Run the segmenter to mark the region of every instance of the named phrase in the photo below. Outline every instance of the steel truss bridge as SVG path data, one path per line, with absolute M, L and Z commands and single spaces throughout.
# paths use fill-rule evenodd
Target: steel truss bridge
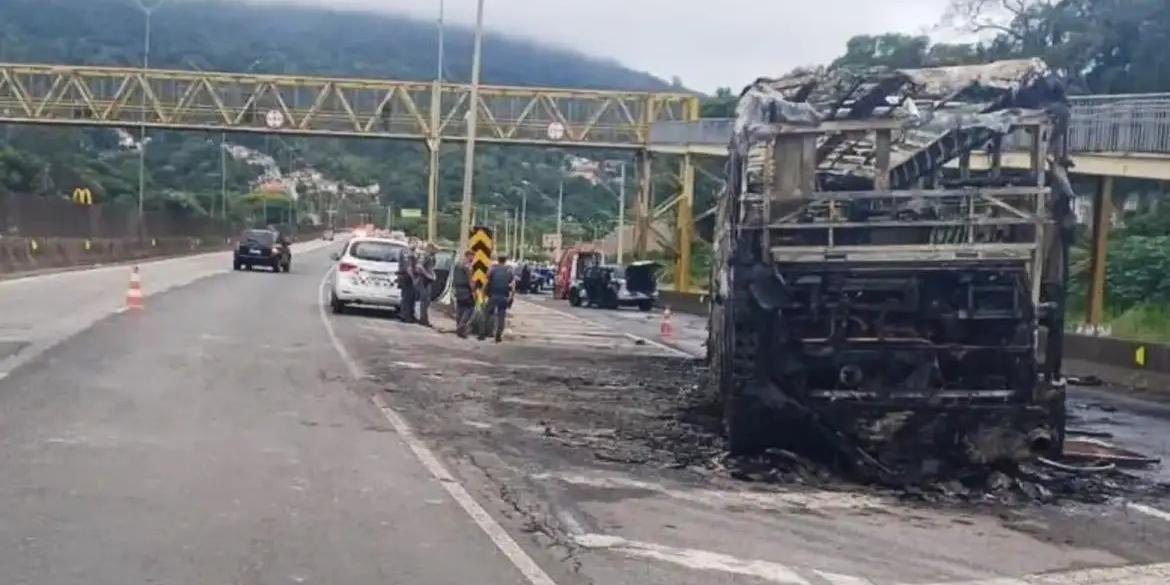
M 142 127 L 167 129 L 342 137 L 358 137 L 422 141 L 429 149 L 428 236 L 433 240 L 436 232 L 439 145 L 445 141 L 464 141 L 468 134 L 466 118 L 471 106 L 471 85 L 451 83 L 84 66 L 0 63 L 0 122 L 68 126 Z M 679 159 L 678 192 L 656 208 L 651 188 L 651 126 L 660 123 L 698 120 L 698 96 L 680 93 L 592 90 L 480 85 L 476 106 L 478 110 L 477 140 L 487 143 L 634 150 L 639 160 L 638 191 L 634 206 L 635 254 L 644 254 L 651 227 L 651 213 L 655 218 L 674 208 L 678 216 L 673 248 L 681 266 L 689 265 L 693 218 L 694 168 L 690 152 L 669 155 Z M 685 269 L 675 285 L 685 290 L 689 285 Z

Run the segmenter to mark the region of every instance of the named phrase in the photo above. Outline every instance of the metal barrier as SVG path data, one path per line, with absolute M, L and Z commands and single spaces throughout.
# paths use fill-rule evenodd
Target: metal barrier
M 1099 96 L 1081 96 L 1070 99 L 1072 118 L 1069 131 L 1069 147 L 1074 152 L 1124 152 L 1170 154 L 1170 94 L 1137 94 L 1133 95 Z
M 710 118 L 693 121 L 680 121 L 656 122 L 651 126 L 650 139 L 651 144 L 672 145 L 727 145 L 730 140 L 735 120 L 730 118 Z

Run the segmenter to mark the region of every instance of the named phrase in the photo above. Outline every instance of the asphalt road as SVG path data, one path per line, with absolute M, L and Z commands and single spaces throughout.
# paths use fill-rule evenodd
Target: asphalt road
M 297 248 L 293 274 L 232 272 L 223 254 L 144 264 L 145 311 L 119 313 L 128 274 L 124 266 L 0 283 L 0 421 L 0 582 L 19 584 L 236 583 L 640 585 L 778 584 L 785 585 L 1161 585 L 1170 581 L 1170 503 L 1159 499 L 1051 506 L 935 506 L 862 490 L 744 483 L 706 467 L 674 463 L 666 439 L 677 433 L 675 399 L 699 388 L 690 354 L 702 354 L 702 319 L 675 315 L 670 336 L 661 338 L 661 314 L 568 309 L 567 304 L 518 302 L 505 344 L 458 339 L 442 331 L 450 321 L 436 316 L 440 331 L 404 325 L 377 312 L 328 315 L 320 302 L 329 246 L 314 244 Z M 1121 403 L 1102 396 L 1108 409 L 1085 408 L 1146 426 L 1165 424 L 1166 411 Z M 1156 432 L 1134 433 L 1153 445 Z
M 0 558 L 3 584 L 239 583 L 244 584 L 315 583 L 510 584 L 524 582 L 520 573 L 449 495 L 376 408 L 358 390 L 321 321 L 317 291 L 328 264 L 325 250 L 301 251 L 290 274 L 228 273 L 222 258 L 195 258 L 142 268 L 147 291 L 169 275 L 192 284 L 146 297 L 147 310 L 114 315 L 24 362 L 0 382 Z M 36 345 L 72 327 L 50 319 L 44 332 L 34 317 L 53 314 L 53 303 L 62 302 L 61 285 L 82 285 L 88 291 L 110 284 L 110 300 L 125 292 L 125 269 L 36 278 L 17 284 Z M 96 315 L 99 301 L 83 299 L 82 319 Z M 4 290 L 5 316 L 12 299 Z

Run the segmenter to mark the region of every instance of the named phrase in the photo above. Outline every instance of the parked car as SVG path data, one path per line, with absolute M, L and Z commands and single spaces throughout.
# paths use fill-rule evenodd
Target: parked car
M 233 270 L 240 270 L 245 269 L 250 270 L 255 266 L 268 266 L 275 272 L 283 271 L 287 273 L 291 270 L 291 262 L 292 256 L 289 238 L 275 230 L 267 229 L 248 229 L 241 234 L 233 259 Z
M 656 273 L 661 264 L 651 261 L 633 262 L 628 266 L 604 265 L 594 266 L 586 269 L 581 279 L 572 285 L 569 292 L 569 301 L 574 306 L 588 305 L 614 309 L 624 306 L 636 306 L 642 311 L 648 311 L 652 309 L 658 296 Z
M 401 308 L 401 291 L 398 286 L 397 275 L 400 257 L 407 248 L 407 242 L 389 238 L 357 237 L 347 242 L 342 252 L 333 254 L 336 265 L 332 278 L 331 307 L 334 313 L 342 313 L 349 305 L 361 305 L 392 309 L 396 311 Z

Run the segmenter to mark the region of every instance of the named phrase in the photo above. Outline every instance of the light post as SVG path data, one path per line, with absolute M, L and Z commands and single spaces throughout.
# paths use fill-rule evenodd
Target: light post
M 626 195 L 626 163 L 622 160 L 606 160 L 605 164 L 611 166 L 615 165 L 619 166 L 619 189 L 617 193 L 614 193 L 612 188 L 603 180 L 601 184 L 608 190 L 617 197 L 619 202 L 618 215 L 617 238 L 617 264 L 623 264 L 624 252 L 624 238 Z
M 428 242 L 433 242 L 437 239 L 438 191 L 438 172 L 441 144 L 439 129 L 440 125 L 440 110 L 442 106 L 442 84 L 444 76 L 443 68 L 444 64 L 444 23 L 445 11 L 444 0 L 439 0 L 439 10 L 437 28 L 437 64 L 436 77 L 432 87 L 430 121 L 432 135 L 428 138 L 429 158 L 427 212 L 427 236 Z
M 463 191 L 462 193 L 460 247 L 461 251 L 467 249 L 470 229 L 470 219 L 473 202 L 473 191 L 475 148 L 475 144 L 478 120 L 479 89 L 482 49 L 484 0 L 478 0 L 473 59 L 472 63 L 471 84 L 469 95 L 467 121 L 467 141 L 465 153 Z
M 555 260 L 559 263 L 563 249 L 562 221 L 563 211 L 564 187 L 564 181 L 562 176 L 559 184 L 557 206 L 557 216 L 556 225 L 557 243 L 555 253 Z
M 145 191 L 145 160 L 146 138 L 146 117 L 147 107 L 145 86 L 142 90 L 142 103 L 139 146 L 138 193 L 138 214 L 139 234 L 140 238 L 145 237 L 144 203 Z M 147 84 L 146 72 L 149 68 L 149 63 L 151 43 L 151 27 L 153 13 L 164 5 L 167 0 L 159 0 L 155 4 L 148 6 L 141 0 L 135 0 L 138 6 L 143 12 L 145 16 L 144 33 L 143 78 L 142 84 Z

